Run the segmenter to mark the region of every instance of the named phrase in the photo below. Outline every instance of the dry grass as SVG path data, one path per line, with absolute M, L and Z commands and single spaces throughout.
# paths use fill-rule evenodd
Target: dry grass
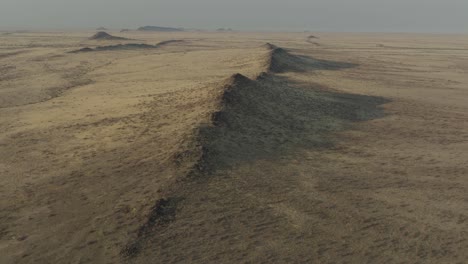
M 465 36 L 350 34 L 319 34 L 312 45 L 307 34 L 191 33 L 158 33 L 128 32 L 110 34 L 132 40 L 89 40 L 90 32 L 65 33 L 14 33 L 0 39 L 0 263 L 114 263 L 119 262 L 152 263 L 192 262 L 201 263 L 277 262 L 424 263 L 464 263 L 468 246 L 467 159 L 468 148 L 467 65 L 468 49 Z M 114 49 L 95 52 L 69 53 L 78 49 L 130 44 L 157 45 L 155 49 Z

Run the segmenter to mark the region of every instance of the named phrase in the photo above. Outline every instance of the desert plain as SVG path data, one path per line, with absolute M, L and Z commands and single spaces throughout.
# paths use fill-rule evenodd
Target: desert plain
M 0 263 L 461 263 L 466 263 L 468 256 L 468 35 L 352 33 L 130 32 L 107 31 L 114 37 L 89 38 L 97 32 L 26 32 L 0 33 Z

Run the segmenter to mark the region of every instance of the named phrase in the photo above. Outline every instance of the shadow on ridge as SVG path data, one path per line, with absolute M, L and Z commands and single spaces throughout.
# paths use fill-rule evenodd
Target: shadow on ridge
M 212 125 L 206 125 L 201 128 L 200 137 L 203 153 L 198 165 L 198 170 L 210 173 L 220 169 L 234 167 L 244 162 L 249 162 L 259 159 L 269 159 L 295 153 L 299 150 L 311 148 L 328 148 L 333 146 L 332 134 L 348 127 L 351 123 L 369 120 L 384 116 L 383 109 L 378 106 L 389 101 L 384 98 L 327 91 L 320 91 L 309 85 L 291 82 L 287 77 L 268 74 L 263 74 L 254 81 L 238 74 L 231 78 L 230 84 L 225 87 L 225 91 L 222 97 L 222 107 L 220 111 L 213 114 Z

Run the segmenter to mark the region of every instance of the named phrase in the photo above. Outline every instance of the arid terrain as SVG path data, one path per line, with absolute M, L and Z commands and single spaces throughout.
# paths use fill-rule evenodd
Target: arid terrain
M 165 32 L 28 32 L 0 33 L 0 263 L 402 263 L 466 263 L 468 256 L 468 36 L 458 35 L 309 33 Z

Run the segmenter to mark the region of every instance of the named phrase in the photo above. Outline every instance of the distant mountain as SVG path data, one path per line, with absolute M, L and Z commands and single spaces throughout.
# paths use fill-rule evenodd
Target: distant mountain
M 227 32 L 225 31 L 230 32 L 234 31 L 230 28 L 218 28 L 217 31 L 220 32 Z
M 174 28 L 168 27 L 150 26 L 144 26 L 137 29 L 140 31 L 149 31 L 166 32 L 175 32 L 184 31 L 184 29 L 182 28 Z

